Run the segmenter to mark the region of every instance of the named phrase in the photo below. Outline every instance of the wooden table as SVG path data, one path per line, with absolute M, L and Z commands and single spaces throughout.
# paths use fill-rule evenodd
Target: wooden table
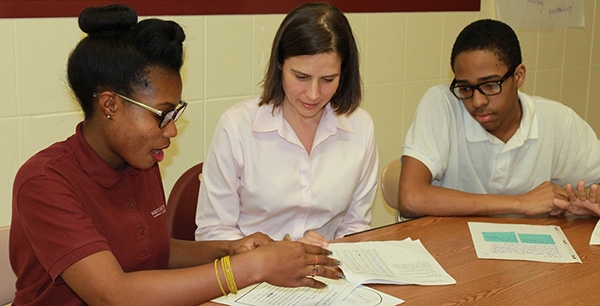
M 401 240 L 406 238 L 419 239 L 427 249 L 446 271 L 458 282 L 454 285 L 438 286 L 396 285 L 368 285 L 373 288 L 400 298 L 406 301 L 403 305 L 589 305 L 600 305 L 600 246 L 589 246 L 591 234 L 598 219 L 590 217 L 568 217 L 426 217 L 379 228 L 349 236 L 338 240 L 343 242 Z M 582 264 L 574 263 L 566 264 L 508 260 L 478 259 L 474 247 L 468 226 L 469 221 L 560 226 L 575 250 L 582 260 Z

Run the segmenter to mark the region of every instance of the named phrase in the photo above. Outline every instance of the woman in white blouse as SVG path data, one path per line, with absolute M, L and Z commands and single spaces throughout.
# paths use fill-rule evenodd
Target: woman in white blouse
M 328 240 L 368 229 L 371 219 L 371 205 L 376 191 L 378 160 L 373 123 L 369 114 L 359 107 L 362 97 L 357 46 L 347 19 L 339 9 L 328 3 L 310 3 L 299 6 L 289 13 L 283 21 L 275 37 L 261 96 L 238 103 L 223 114 L 217 127 L 205 162 L 196 218 L 198 228 L 196 232 L 196 240 L 237 239 L 260 231 L 276 239 L 288 238 L 325 247 Z

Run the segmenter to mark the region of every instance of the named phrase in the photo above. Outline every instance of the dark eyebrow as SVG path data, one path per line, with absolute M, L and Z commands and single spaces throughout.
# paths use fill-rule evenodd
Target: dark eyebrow
M 292 68 L 290 68 L 291 71 L 297 74 L 299 74 L 305 76 L 310 76 L 310 75 L 300 71 L 296 70 Z M 333 74 L 320 77 L 322 78 L 326 78 L 335 77 L 340 75 L 340 73 L 335 73 Z
M 171 111 L 177 108 L 179 102 L 175 103 L 167 101 L 164 101 L 155 106 L 155 108 L 159 109 L 159 110 L 163 108 L 163 107 L 167 110 L 163 110 L 166 112 Z
M 292 68 L 290 68 L 291 71 L 295 73 L 302 74 L 306 75 L 306 74 L 302 72 Z
M 321 77 L 323 78 L 332 78 L 340 75 L 340 73 L 336 73 L 334 74 Z
M 492 82 L 498 80 L 499 80 L 503 77 L 501 76 L 495 75 L 492 75 L 488 76 L 481 78 L 478 79 L 478 83 L 474 84 L 472 84 L 465 80 L 455 79 L 455 84 L 460 85 L 475 85 L 484 83 L 488 82 Z

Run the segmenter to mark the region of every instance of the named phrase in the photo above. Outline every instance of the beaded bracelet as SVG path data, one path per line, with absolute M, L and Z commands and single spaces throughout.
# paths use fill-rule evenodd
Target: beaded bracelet
M 221 262 L 222 266 L 225 276 L 227 284 L 231 293 L 236 294 L 237 294 L 238 291 L 231 265 L 230 261 L 230 257 L 229 255 L 222 258 L 221 257 Z
M 218 269 L 217 263 L 218 261 L 218 259 L 215 259 L 214 264 L 216 276 L 219 286 L 224 296 L 228 295 L 227 294 L 224 289 L 220 280 Z

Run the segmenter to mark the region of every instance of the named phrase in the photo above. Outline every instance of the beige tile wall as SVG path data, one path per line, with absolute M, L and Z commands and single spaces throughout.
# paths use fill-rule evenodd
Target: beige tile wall
M 0 163 L 0 225 L 10 224 L 10 207 L 13 178 L 19 166 L 37 151 L 72 134 L 75 126 L 82 118 L 77 104 L 71 97 L 66 83 L 65 66 L 69 52 L 82 37 L 75 18 L 54 18 L 50 19 L 0 19 L 0 128 L 3 134 L 0 145 L 7 153 Z M 449 62 L 450 50 L 455 37 L 465 25 L 477 19 L 495 17 L 495 1 L 482 0 L 481 12 L 425 13 L 386 13 L 348 14 L 360 47 L 365 98 L 363 105 L 374 117 L 382 169 L 386 162 L 399 157 L 403 140 L 420 97 L 427 88 L 441 82 L 449 82 L 452 77 Z M 261 93 L 259 86 L 270 51 L 272 38 L 284 15 L 244 15 L 240 16 L 187 16 L 163 17 L 178 21 L 186 30 L 186 62 L 183 69 L 184 85 L 183 98 L 190 102 L 190 106 L 178 124 L 179 133 L 162 164 L 166 194 L 179 175 L 193 164 L 202 161 L 220 114 L 230 106 L 241 99 Z M 600 95 L 600 18 L 600 0 L 586 0 L 585 28 L 517 29 L 529 74 L 523 91 L 559 100 L 572 107 L 600 133 L 599 110 L 595 102 Z M 375 226 L 394 222 L 394 212 L 386 206 L 379 192 L 373 207 Z

